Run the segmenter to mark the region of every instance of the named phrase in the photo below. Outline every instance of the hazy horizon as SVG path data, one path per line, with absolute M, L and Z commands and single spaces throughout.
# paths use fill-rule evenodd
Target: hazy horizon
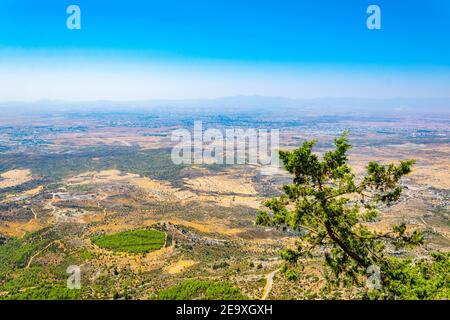
M 424 98 L 420 99 L 402 98 L 390 99 L 344 98 L 328 97 L 312 99 L 295 99 L 283 97 L 257 96 L 234 96 L 206 99 L 156 99 L 128 101 L 96 100 L 88 101 L 40 100 L 31 102 L 15 101 L 0 101 L 0 108 L 4 116 L 51 113 L 88 112 L 101 112 L 105 113 L 112 112 L 150 112 L 163 114 L 173 112 L 179 112 L 195 114 L 201 112 L 205 114 L 210 113 L 219 113 L 228 114 L 259 111 L 270 114 L 276 114 L 282 112 L 286 114 L 297 115 L 301 114 L 310 115 L 381 114 L 430 115 L 445 115 L 450 113 L 450 98 Z

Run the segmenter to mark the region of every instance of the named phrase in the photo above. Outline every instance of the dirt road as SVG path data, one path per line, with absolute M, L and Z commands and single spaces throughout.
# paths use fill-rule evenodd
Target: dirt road
M 263 296 L 261 300 L 266 300 L 272 288 L 273 283 L 273 279 L 275 275 L 279 270 L 277 269 L 268 274 L 267 277 L 266 284 Z

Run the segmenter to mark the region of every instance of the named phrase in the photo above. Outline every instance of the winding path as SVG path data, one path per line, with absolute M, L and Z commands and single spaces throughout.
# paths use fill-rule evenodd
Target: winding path
M 421 222 L 426 226 L 424 227 L 430 227 L 433 232 L 442 236 L 445 237 L 445 238 L 450 240 L 450 239 L 445 233 L 441 232 L 438 230 L 437 230 L 431 225 L 427 222 L 425 220 L 423 217 L 420 217 Z
M 30 258 L 25 268 L 25 269 L 29 269 L 35 257 L 36 257 L 42 253 L 49 248 L 52 244 L 56 243 L 60 245 L 58 246 L 63 246 L 63 245 L 60 240 L 55 240 L 51 242 L 47 244 L 48 245 L 36 253 L 32 256 Z
M 265 287 L 263 296 L 261 300 L 266 300 L 272 288 L 273 283 L 273 279 L 275 275 L 279 270 L 279 269 L 273 271 L 267 275 L 266 285 Z

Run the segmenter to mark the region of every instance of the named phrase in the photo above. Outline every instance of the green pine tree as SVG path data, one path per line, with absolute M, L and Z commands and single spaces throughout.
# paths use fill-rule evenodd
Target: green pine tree
M 283 194 L 264 203 L 267 210 L 260 210 L 256 220 L 257 224 L 293 230 L 299 233 L 296 247 L 282 250 L 281 255 L 285 262 L 283 270 L 288 278 L 297 279 L 293 267 L 314 256 L 322 255 L 328 271 L 327 279 L 330 286 L 341 285 L 364 287 L 369 271 L 379 270 L 380 287 L 366 292 L 366 297 L 379 298 L 415 298 L 422 299 L 448 296 L 450 292 L 450 272 L 449 255 L 436 254 L 432 262 L 418 265 L 409 260 L 394 259 L 386 251 L 386 245 L 398 247 L 420 245 L 424 239 L 418 230 L 407 234 L 405 224 L 396 225 L 391 232 L 381 233 L 369 229 L 366 224 L 377 217 L 380 204 L 391 204 L 398 200 L 403 190 L 398 181 L 410 172 L 415 160 L 402 161 L 398 164 L 381 165 L 375 162 L 370 162 L 367 167 L 367 174 L 358 180 L 348 164 L 348 152 L 351 147 L 346 132 L 335 140 L 335 149 L 324 154 L 322 159 L 312 151 L 315 141 L 304 142 L 302 146 L 292 151 L 280 151 L 280 157 L 286 170 L 293 175 L 293 183 L 283 186 Z M 424 268 L 430 270 L 447 270 L 444 278 L 433 284 L 431 273 L 426 280 L 423 273 L 413 268 Z M 420 282 L 428 290 L 417 292 L 413 284 Z

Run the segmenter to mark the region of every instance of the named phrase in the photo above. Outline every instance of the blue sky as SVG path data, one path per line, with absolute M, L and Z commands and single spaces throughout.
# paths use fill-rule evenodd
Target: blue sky
M 0 100 L 30 100 L 43 98 L 80 99 L 107 99 L 196 98 L 244 94 L 260 94 L 295 97 L 350 96 L 359 97 L 450 96 L 450 2 L 446 0 L 419 1 L 415 0 L 373 1 L 357 0 L 279 1 L 227 0 L 166 0 L 162 1 L 142 0 L 27 0 L 0 0 L 0 89 Z M 82 30 L 68 30 L 66 26 L 66 7 L 72 4 L 80 5 L 82 15 Z M 382 29 L 374 31 L 366 28 L 366 8 L 371 4 L 380 5 L 382 15 Z

